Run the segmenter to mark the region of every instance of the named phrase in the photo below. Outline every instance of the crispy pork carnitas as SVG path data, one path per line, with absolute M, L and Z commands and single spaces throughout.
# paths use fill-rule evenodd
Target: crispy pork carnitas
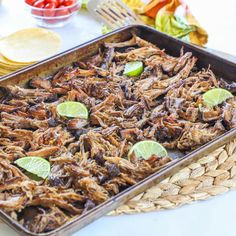
M 235 92 L 235 86 L 229 84 L 222 80 L 218 80 L 210 69 L 197 70 L 196 65 L 197 59 L 189 52 L 185 53 L 181 51 L 179 57 L 172 57 L 156 46 L 134 35 L 132 39 L 126 42 L 118 43 L 106 43 L 97 55 L 83 61 L 76 62 L 72 65 L 63 68 L 48 78 L 34 78 L 30 80 L 28 88 L 9 85 L 1 88 L 3 95 L 0 99 L 0 208 L 6 212 L 14 219 L 33 232 L 39 233 L 53 230 L 75 217 L 84 213 L 155 172 L 172 160 L 168 157 L 161 158 L 154 155 L 148 160 L 134 158 L 130 159 L 126 158 L 130 149 L 135 143 L 145 140 L 155 140 L 167 148 L 188 151 L 196 148 L 220 135 L 230 129 L 236 127 L 236 100 L 232 98 L 215 107 L 204 106 L 202 97 L 205 92 L 213 88 L 224 88 Z M 46 159 L 50 162 L 51 170 L 47 179 L 37 181 L 32 179 L 26 171 L 15 164 L 16 160 L 26 156 L 38 156 Z M 56 109 L 57 105 L 65 101 L 75 101 L 83 103 L 89 111 L 89 119 L 73 118 L 69 119 L 59 115 Z M 138 76 L 133 77 L 124 75 L 125 63 L 138 61 L 143 63 L 144 71 Z

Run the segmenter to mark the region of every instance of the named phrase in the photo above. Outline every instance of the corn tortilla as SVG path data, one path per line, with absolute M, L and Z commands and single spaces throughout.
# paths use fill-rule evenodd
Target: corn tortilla
M 26 63 L 14 62 L 9 60 L 0 53 L 0 64 L 2 65 L 11 66 L 16 67 L 14 66 L 19 67 L 25 66 L 31 63 Z
M 19 69 L 23 67 L 26 67 L 24 66 L 15 66 L 9 65 L 11 66 L 3 64 L 0 63 L 0 68 L 8 70 L 15 70 Z
M 5 75 L 13 72 L 16 70 L 9 70 L 0 68 L 0 74 L 3 75 Z
M 60 47 L 61 43 L 60 37 L 54 32 L 39 28 L 27 28 L 29 29 L 24 29 L 16 32 L 8 36 L 1 39 L 0 42 L 0 51 L 4 57 L 13 62 L 24 63 L 30 63 L 45 59 L 46 58 L 53 55 L 53 54 L 57 53 Z
M 5 70 L 14 71 L 20 69 L 29 65 L 31 64 L 29 63 L 18 63 L 12 62 L 7 59 L 2 55 L 0 53 L 0 71 L 2 68 L 5 72 Z M 6 73 L 7 72 L 3 73 L 6 74 Z M 8 71 L 7 75 L 9 73 Z M 2 73 L 0 73 L 0 74 L 4 74 Z

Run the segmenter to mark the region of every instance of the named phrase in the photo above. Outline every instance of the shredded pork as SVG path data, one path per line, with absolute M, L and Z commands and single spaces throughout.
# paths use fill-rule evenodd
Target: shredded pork
M 157 141 L 170 149 L 178 149 L 182 151 L 189 151 L 206 143 L 232 128 L 236 127 L 236 107 L 235 98 L 229 99 L 219 106 L 212 108 L 201 106 L 203 93 L 213 88 L 223 87 L 235 93 L 235 86 L 229 84 L 222 80 L 217 80 L 213 72 L 209 69 L 197 70 L 196 65 L 197 59 L 190 53 L 181 51 L 179 57 L 172 57 L 156 46 L 134 35 L 132 39 L 126 42 L 105 44 L 103 49 L 96 55 L 86 60 L 77 62 L 70 66 L 60 69 L 56 74 L 46 78 L 37 77 L 30 80 L 28 88 L 9 85 L 1 89 L 4 95 L 0 99 L 0 208 L 6 212 L 30 231 L 38 233 L 47 232 L 57 228 L 75 217 L 84 213 L 155 172 L 171 161 L 170 157 L 160 158 L 154 155 L 148 160 L 138 160 L 133 156 L 130 161 L 126 159 L 130 147 L 139 141 L 150 139 Z M 46 180 L 34 181 L 25 171 L 14 164 L 15 160 L 25 156 L 39 156 L 47 159 L 51 165 L 51 173 Z M 56 111 L 56 106 L 60 103 L 67 100 L 83 102 L 89 111 L 89 120 L 79 118 L 69 119 L 59 116 Z M 139 77 L 128 77 L 123 74 L 125 64 L 131 61 L 142 61 L 144 65 L 144 71 Z

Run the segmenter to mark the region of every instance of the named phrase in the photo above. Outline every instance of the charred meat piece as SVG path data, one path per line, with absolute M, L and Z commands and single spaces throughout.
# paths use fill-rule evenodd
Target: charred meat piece
M 53 147 L 46 147 L 35 151 L 31 151 L 27 152 L 27 155 L 30 156 L 37 156 L 44 157 L 48 157 L 56 153 L 59 149 L 59 147 L 55 146 L 51 146 Z
M 55 100 L 55 94 L 54 94 L 43 89 L 29 89 L 21 88 L 17 86 L 13 86 L 9 85 L 5 87 L 4 88 L 8 94 L 8 96 L 11 96 L 15 98 L 22 99 L 28 98 L 29 99 L 39 101 L 50 101 Z
M 213 127 L 209 127 L 209 125 L 208 124 L 196 123 L 197 124 L 192 124 L 186 125 L 185 129 L 184 129 L 183 133 L 178 141 L 177 147 L 181 150 L 189 150 L 194 149 L 208 142 L 216 137 L 221 134 L 222 134 L 222 130 L 218 130 L 217 128 Z
M 219 120 L 221 117 L 221 113 L 222 113 L 221 109 L 217 107 L 216 109 L 212 108 L 202 108 L 201 111 L 202 120 L 206 122 L 210 122 L 212 121 Z
M 52 87 L 51 82 L 50 80 L 41 78 L 40 77 L 36 77 L 32 79 L 29 82 L 30 87 L 34 88 L 43 89 L 49 90 Z
M 19 210 L 23 208 L 24 208 L 26 200 L 26 196 L 18 195 L 7 196 L 9 195 L 7 194 L 1 193 L 0 196 L 0 207 L 6 211 Z
M 153 134 L 158 141 L 164 144 L 170 142 L 175 141 L 173 140 L 178 140 L 181 135 L 182 134 L 184 125 L 180 122 L 178 122 L 175 118 L 165 116 L 167 117 L 159 118 L 159 119 L 155 121 L 155 123 L 153 127 L 155 131 Z M 151 135 L 151 132 L 150 132 L 148 137 L 152 136 Z
M 88 124 L 87 120 L 78 118 L 77 119 L 73 119 L 69 120 L 67 124 L 67 128 L 70 130 L 79 130 L 83 128 Z
M 225 125 L 228 130 L 236 127 L 236 111 L 235 100 L 234 100 L 229 103 L 225 103 L 222 109 L 223 109 L 223 115 L 222 113 L 223 119 L 223 121 Z
M 78 185 L 78 187 L 82 188 L 82 189 L 89 198 L 90 199 L 94 202 L 98 204 L 99 203 L 101 203 L 108 199 L 108 195 L 109 196 L 106 190 L 102 187 L 98 185 L 95 180 L 89 177 L 86 177 L 79 180 Z
M 224 89 L 228 90 L 232 93 L 236 93 L 236 82 L 228 83 L 224 80 L 222 79 L 220 79 L 220 87 L 224 88 Z
M 28 207 L 24 209 L 24 210 L 21 214 L 21 221 L 23 221 L 23 225 L 29 230 L 36 233 L 44 232 L 48 232 L 53 230 L 57 228 L 69 220 L 69 218 L 63 211 L 56 207 L 52 207 L 44 209 L 45 208 L 35 207 Z
M 3 112 L 2 111 L 1 116 L 0 114 L 1 118 L 2 124 L 7 125 L 5 126 L 11 127 L 15 129 L 35 129 L 33 130 L 40 128 L 47 128 L 48 126 L 48 122 L 45 120 L 43 121 L 35 119 L 31 119 L 22 117 L 16 115 L 10 114 Z
M 163 52 L 161 50 L 157 48 L 147 47 L 142 47 L 140 48 L 131 50 L 131 51 L 123 53 L 116 52 L 115 59 L 116 60 L 122 60 L 126 59 L 128 61 L 136 61 L 143 60 L 150 57 L 154 55 L 159 55 Z

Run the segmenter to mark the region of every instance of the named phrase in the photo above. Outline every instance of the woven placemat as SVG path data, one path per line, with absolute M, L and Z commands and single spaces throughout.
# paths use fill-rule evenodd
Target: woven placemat
M 196 162 L 181 170 L 177 173 L 166 179 L 153 187 L 142 193 L 110 213 L 108 214 L 111 215 L 130 214 L 137 213 L 163 210 L 164 209 L 170 209 L 178 207 L 182 205 L 191 203 L 194 201 L 205 200 L 213 196 L 225 193 L 232 189 L 236 188 L 236 139 L 221 147 L 210 154 L 200 159 Z

